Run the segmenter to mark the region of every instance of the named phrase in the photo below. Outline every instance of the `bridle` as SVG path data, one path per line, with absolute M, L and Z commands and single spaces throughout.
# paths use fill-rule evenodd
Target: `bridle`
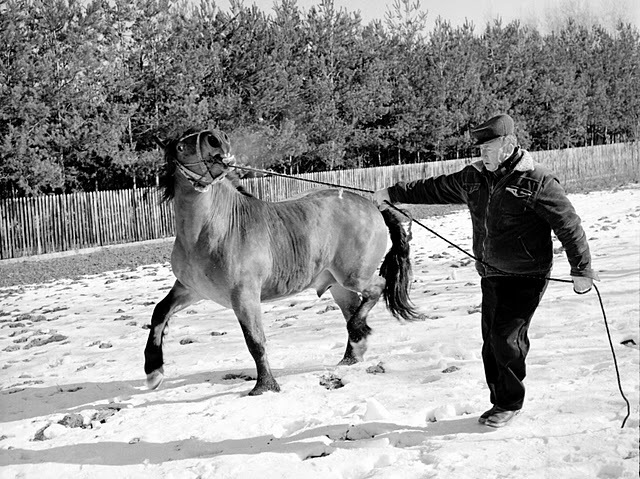
M 184 163 L 175 158 L 176 167 L 196 189 L 201 192 L 205 191 L 214 183 L 222 181 L 230 171 L 229 167 L 217 176 L 214 175 L 209 164 L 203 157 L 201 147 L 201 135 L 204 133 L 210 133 L 214 135 L 222 145 L 220 137 L 214 132 L 207 130 L 202 130 L 198 132 L 188 134 L 180 138 L 177 142 L 178 144 L 193 136 L 197 136 L 196 141 L 196 147 L 197 161 Z M 222 159 L 221 163 L 227 167 L 232 164 L 235 158 L 231 155 L 227 154 Z M 191 167 L 204 165 L 204 172 L 201 167 L 199 171 L 194 171 Z M 207 174 L 212 178 L 211 182 L 205 181 Z

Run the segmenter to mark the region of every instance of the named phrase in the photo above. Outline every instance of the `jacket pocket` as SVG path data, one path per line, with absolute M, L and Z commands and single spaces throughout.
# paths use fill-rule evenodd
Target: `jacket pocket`
M 512 194 L 510 190 L 507 187 L 507 193 L 503 195 L 500 206 L 501 213 L 507 216 L 519 216 L 524 214 L 526 210 L 526 204 L 528 197 L 523 197 L 517 196 Z

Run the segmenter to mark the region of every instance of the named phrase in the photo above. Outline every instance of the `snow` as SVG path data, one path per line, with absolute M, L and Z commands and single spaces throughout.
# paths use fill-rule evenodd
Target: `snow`
M 631 404 L 631 416 L 621 429 L 627 408 L 618 390 L 610 348 L 596 294 L 576 295 L 568 284 L 551 283 L 532 323 L 526 399 L 522 412 L 507 428 L 495 429 L 477 424 L 478 415 L 490 406 L 481 361 L 479 278 L 468 258 L 418 226 L 413 227 L 412 256 L 414 271 L 412 298 L 427 318 L 422 322 L 398 323 L 380 302 L 371 312 L 369 323 L 373 329 L 364 363 L 336 367 L 344 351 L 347 336 L 342 315 L 331 306 L 330 294 L 318 300 L 311 291 L 263 306 L 270 362 L 283 391 L 249 398 L 256 371 L 233 313 L 211 302 L 201 302 L 174 316 L 164 345 L 166 379 L 157 391 L 144 388 L 143 355 L 152 309 L 174 283 L 169 264 L 144 265 L 132 271 L 116 271 L 46 284 L 0 289 L 0 475 L 4 478 L 321 478 L 638 478 L 639 394 L 640 187 L 629 188 L 571 196 L 590 240 L 624 390 Z M 468 249 L 471 229 L 467 211 L 424 220 L 425 224 Z M 568 263 L 558 252 L 553 276 L 568 279 Z M 328 389 L 319 383 L 344 386 Z

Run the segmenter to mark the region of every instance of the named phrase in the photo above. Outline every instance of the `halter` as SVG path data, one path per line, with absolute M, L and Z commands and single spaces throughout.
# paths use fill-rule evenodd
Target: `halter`
M 178 140 L 178 143 L 183 142 L 184 140 L 193 136 L 197 136 L 196 141 L 197 162 L 183 163 L 176 159 L 176 165 L 178 169 L 194 187 L 197 190 L 201 192 L 207 191 L 212 184 L 222 181 L 227 176 L 229 169 L 223 172 L 215 178 L 208 164 L 204 159 L 201 152 L 200 139 L 202 133 L 209 133 L 209 130 L 201 130 L 201 131 L 189 134 L 182 137 Z M 196 165 L 203 165 L 207 170 L 201 173 L 197 173 L 188 167 Z M 227 167 L 234 159 L 234 155 L 226 155 L 221 162 Z M 208 172 L 212 179 L 210 183 L 203 181 Z

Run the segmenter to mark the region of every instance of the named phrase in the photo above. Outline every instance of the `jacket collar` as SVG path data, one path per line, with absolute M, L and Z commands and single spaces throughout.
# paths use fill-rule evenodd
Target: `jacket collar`
M 513 154 L 503 162 L 499 169 L 494 174 L 501 176 L 512 171 L 524 172 L 529 171 L 533 171 L 535 168 L 535 163 L 530 153 L 526 150 L 516 147 Z M 482 160 L 478 160 L 470 164 L 480 172 L 488 172 L 484 166 Z

